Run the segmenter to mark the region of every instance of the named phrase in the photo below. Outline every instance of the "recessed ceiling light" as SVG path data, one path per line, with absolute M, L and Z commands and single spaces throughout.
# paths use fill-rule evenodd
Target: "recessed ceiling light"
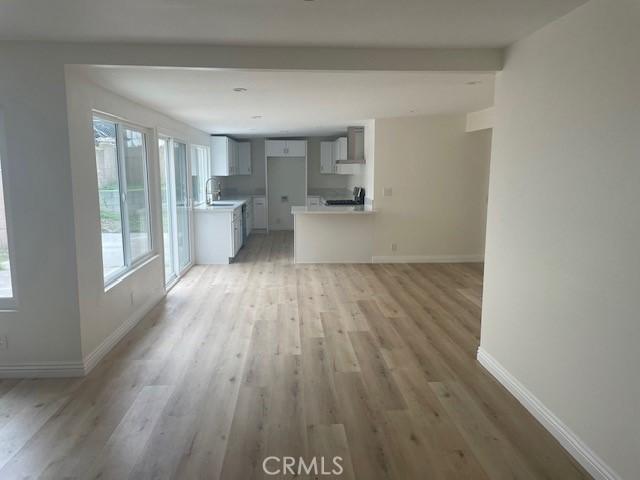
M 237 87 L 233 88 L 233 91 L 236 92 L 246 92 L 247 90 L 247 88 L 241 87 Z
M 262 118 L 262 115 L 255 115 L 250 118 L 254 119 L 258 119 Z

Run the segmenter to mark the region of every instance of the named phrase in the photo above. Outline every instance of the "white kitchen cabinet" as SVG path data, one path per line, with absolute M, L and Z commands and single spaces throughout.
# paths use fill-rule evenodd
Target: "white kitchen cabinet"
M 236 175 L 238 170 L 238 142 L 226 136 L 211 136 L 211 150 L 212 176 L 227 176 Z
M 253 197 L 253 228 L 258 229 L 266 229 L 267 227 L 266 199 L 263 195 L 259 197 Z
M 237 175 L 251 175 L 252 171 L 251 164 L 251 142 L 238 142 L 237 145 L 238 150 Z
M 341 137 L 332 142 L 321 142 L 321 159 L 320 172 L 323 174 L 336 174 L 349 175 L 360 174 L 361 170 L 361 164 L 351 164 L 339 163 L 347 160 L 347 137 Z
M 335 161 L 333 153 L 333 148 L 334 142 L 321 142 L 321 151 L 320 174 L 335 174 Z
M 232 212 L 226 211 L 214 211 L 202 209 L 194 209 L 195 251 L 196 264 L 228 264 L 237 252 L 234 225 L 234 217 Z
M 306 140 L 267 140 L 265 144 L 266 157 L 306 157 Z
M 265 152 L 267 157 L 281 157 L 285 155 L 286 144 L 286 140 L 265 140 Z
M 307 201 L 306 203 L 308 207 L 313 206 L 318 206 L 321 204 L 321 200 L 319 196 L 307 196 Z
M 296 140 L 290 141 L 286 141 L 285 152 L 287 156 L 292 157 L 305 157 L 307 154 L 307 142 L 304 140 Z
M 334 161 L 336 162 L 343 161 L 347 161 L 348 151 L 348 146 L 347 137 L 340 137 L 334 141 Z

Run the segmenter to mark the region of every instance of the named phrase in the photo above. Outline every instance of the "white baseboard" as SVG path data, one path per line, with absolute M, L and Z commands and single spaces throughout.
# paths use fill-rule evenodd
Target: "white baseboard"
M 494 358 L 479 346 L 477 354 L 477 361 L 502 384 L 538 421 L 553 435 L 575 460 L 597 480 L 622 480 L 619 476 L 600 458 L 571 430 L 552 412 Z
M 83 359 L 83 374 L 86 375 L 113 349 L 115 345 L 153 309 L 161 300 L 165 295 L 164 291 L 159 294 L 154 295 L 138 309 L 103 341 L 91 352 Z
M 392 256 L 374 256 L 372 259 L 372 263 L 475 263 L 484 261 L 484 254 L 478 254 L 476 255 L 426 255 Z
M 79 377 L 84 375 L 84 366 L 82 362 L 44 362 L 40 363 L 35 363 L 0 366 L 0 378 L 4 379 L 9 378 L 41 378 L 64 377 Z

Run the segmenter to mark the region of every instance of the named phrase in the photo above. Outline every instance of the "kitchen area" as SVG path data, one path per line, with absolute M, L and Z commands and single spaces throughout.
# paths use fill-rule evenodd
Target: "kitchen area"
M 364 186 L 372 175 L 367 173 L 367 168 L 372 168 L 372 154 L 368 164 L 365 151 L 365 126 L 348 127 L 347 132 L 329 137 L 283 138 L 235 138 L 224 135 L 210 136 L 210 157 L 206 164 L 192 169 L 192 188 L 195 198 L 202 200 L 193 204 L 195 264 L 232 264 L 251 235 L 260 235 L 275 231 L 294 231 L 294 260 L 299 263 L 342 261 L 371 261 L 360 247 L 367 241 L 357 240 L 357 256 L 353 255 L 354 236 L 367 235 L 367 224 L 371 228 L 372 201 Z

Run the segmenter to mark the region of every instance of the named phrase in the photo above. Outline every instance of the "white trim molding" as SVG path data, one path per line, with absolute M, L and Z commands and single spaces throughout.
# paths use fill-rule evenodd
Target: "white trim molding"
M 566 425 L 505 368 L 483 348 L 479 346 L 477 354 L 477 361 L 492 375 L 549 431 L 568 452 L 595 480 L 623 480 L 619 476 Z
M 83 359 L 83 374 L 87 376 L 95 367 L 116 345 L 119 341 L 143 319 L 165 296 L 164 290 L 158 295 L 153 295 L 151 299 L 145 303 L 139 308 L 91 352 Z
M 372 263 L 476 263 L 484 261 L 484 255 L 480 254 L 472 255 L 429 255 L 389 256 L 372 256 Z
M 12 365 L 0 366 L 0 378 L 4 379 L 9 378 L 49 378 L 80 377 L 84 375 L 84 366 L 82 362 L 43 362 L 39 363 L 19 364 Z

